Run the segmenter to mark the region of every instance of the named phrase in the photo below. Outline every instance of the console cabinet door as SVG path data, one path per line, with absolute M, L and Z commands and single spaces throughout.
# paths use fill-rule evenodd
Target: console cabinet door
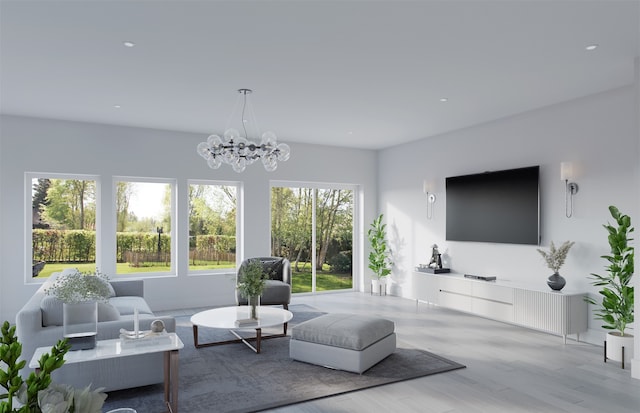
M 449 278 L 441 277 L 439 285 L 439 295 L 438 299 L 441 306 L 461 311 L 470 312 L 472 311 L 471 288 L 471 283 L 467 280 L 456 278 Z
M 414 299 L 434 304 L 439 304 L 438 299 L 439 277 L 436 277 L 430 274 L 425 274 L 414 271 L 412 280 L 414 293 Z

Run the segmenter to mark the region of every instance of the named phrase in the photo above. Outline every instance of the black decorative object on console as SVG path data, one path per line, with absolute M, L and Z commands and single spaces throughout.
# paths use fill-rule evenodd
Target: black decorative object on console
M 566 280 L 562 276 L 557 273 L 552 274 L 554 275 L 549 276 L 547 280 L 547 284 L 552 290 L 556 291 L 560 291 L 566 284 Z
M 467 278 L 480 280 L 489 281 L 493 281 L 497 279 L 497 277 L 493 276 L 485 276 L 479 275 L 465 274 L 464 277 Z

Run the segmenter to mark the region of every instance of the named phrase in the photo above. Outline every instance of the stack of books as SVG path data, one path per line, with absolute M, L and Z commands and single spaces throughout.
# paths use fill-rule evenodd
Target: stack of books
M 239 319 L 235 321 L 235 325 L 238 327 L 242 327 L 253 326 L 258 324 L 258 320 L 252 319 L 253 318 L 248 318 L 246 319 Z

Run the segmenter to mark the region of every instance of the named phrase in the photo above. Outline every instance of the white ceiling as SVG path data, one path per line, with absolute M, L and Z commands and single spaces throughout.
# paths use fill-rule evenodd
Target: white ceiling
M 206 135 L 224 132 L 236 103 L 238 87 L 254 89 L 250 98 L 261 129 L 275 131 L 282 142 L 301 142 L 378 149 L 431 136 L 633 83 L 634 79 L 634 58 L 640 55 L 640 6 L 638 0 L 622 1 L 344 1 L 8 1 L 0 2 L 0 113 L 194 132 Z M 134 48 L 123 47 L 123 40 L 137 43 Z M 584 50 L 590 44 L 600 45 L 592 52 Z

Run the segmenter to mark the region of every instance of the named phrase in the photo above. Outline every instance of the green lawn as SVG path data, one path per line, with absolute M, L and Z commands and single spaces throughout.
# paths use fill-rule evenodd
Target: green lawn
M 333 274 L 322 271 L 316 273 L 316 291 L 323 291 L 347 289 L 352 289 L 352 274 Z M 312 292 L 311 285 L 312 276 L 311 272 L 293 272 L 292 283 L 292 293 Z
M 95 263 L 47 263 L 44 268 L 40 273 L 37 278 L 44 278 L 48 277 L 55 272 L 59 272 L 66 268 L 76 268 L 82 272 L 93 272 L 96 268 Z M 116 268 L 117 274 L 131 274 L 155 272 L 169 272 L 171 267 L 164 265 L 154 265 L 148 266 L 132 267 L 127 263 L 117 263 Z M 211 262 L 204 265 L 190 266 L 190 270 L 222 269 L 235 267 L 235 263 L 225 262 L 221 262 L 218 264 L 215 262 Z M 112 274 L 106 274 L 110 276 Z
M 325 270 L 316 273 L 317 282 L 316 291 L 324 291 L 348 289 L 352 288 L 352 274 L 336 274 L 329 272 L 329 268 L 327 265 Z M 61 271 L 66 268 L 76 268 L 82 272 L 91 272 L 95 270 L 95 263 L 47 263 L 37 278 L 45 278 L 51 275 L 52 273 Z M 170 271 L 170 267 L 162 265 L 152 266 L 132 267 L 127 263 L 117 263 L 117 274 L 131 274 L 155 272 L 166 272 Z M 311 292 L 311 282 L 312 276 L 310 271 L 293 272 L 292 289 L 293 293 Z M 235 263 L 225 262 L 218 264 L 211 262 L 204 265 L 194 266 L 190 265 L 190 270 L 221 269 L 235 267 Z M 113 275 L 107 273 L 112 279 Z

